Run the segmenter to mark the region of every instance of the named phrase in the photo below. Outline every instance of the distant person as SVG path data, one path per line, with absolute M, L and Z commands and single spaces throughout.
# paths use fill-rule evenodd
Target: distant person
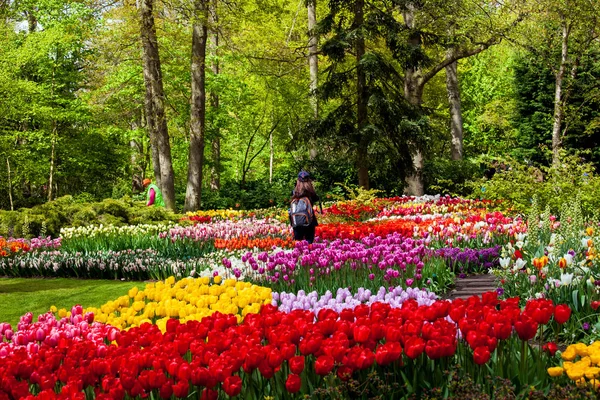
M 497 161 L 493 161 L 489 166 L 484 173 L 484 177 L 489 180 L 492 179 L 495 174 L 497 170 L 498 165 Z
M 313 205 L 320 199 L 315 191 L 310 174 L 306 171 L 302 170 L 299 174 L 294 191 L 292 193 L 292 199 L 289 214 L 290 222 L 292 226 L 294 234 L 294 239 L 298 241 L 305 240 L 309 243 L 313 243 L 315 235 L 315 229 L 318 224 L 316 216 L 314 212 Z M 322 215 L 322 206 L 319 207 Z
M 164 207 L 165 205 L 162 194 L 160 190 L 156 184 L 152 183 L 150 179 L 143 179 L 143 185 L 147 190 L 146 196 L 147 202 L 146 206 L 153 206 L 151 205 L 157 206 Z

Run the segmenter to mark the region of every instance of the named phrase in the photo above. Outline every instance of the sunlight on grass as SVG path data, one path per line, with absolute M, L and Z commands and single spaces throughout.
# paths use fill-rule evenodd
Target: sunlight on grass
M 98 307 L 108 301 L 128 293 L 126 292 L 135 285 L 141 289 L 145 286 L 145 282 L 96 280 L 87 280 L 60 278 L 56 279 L 10 278 L 0 278 L 0 322 L 7 322 L 15 326 L 20 316 L 28 312 L 33 312 L 35 321 L 39 314 L 46 313 L 53 304 L 59 308 L 69 309 L 76 304 L 80 304 L 84 307 L 94 306 Z

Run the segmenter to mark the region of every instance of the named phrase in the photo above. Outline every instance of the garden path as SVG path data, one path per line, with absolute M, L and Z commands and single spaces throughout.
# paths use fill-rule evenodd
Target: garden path
M 483 274 L 477 275 L 468 276 L 462 279 L 456 279 L 455 284 L 455 288 L 446 295 L 446 298 L 452 300 L 457 298 L 461 298 L 465 299 L 471 296 L 476 295 L 481 296 L 482 293 L 496 290 L 495 277 L 489 274 Z

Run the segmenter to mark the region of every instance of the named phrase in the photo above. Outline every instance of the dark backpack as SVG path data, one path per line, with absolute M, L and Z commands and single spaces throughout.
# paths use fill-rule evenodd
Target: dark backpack
M 289 216 L 292 227 L 307 226 L 312 225 L 314 218 L 314 214 L 313 207 L 308 197 L 302 197 L 293 199 L 289 211 Z

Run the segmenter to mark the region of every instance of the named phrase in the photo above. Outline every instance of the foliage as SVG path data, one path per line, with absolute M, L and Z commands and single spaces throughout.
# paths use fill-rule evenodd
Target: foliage
M 473 192 L 472 181 L 481 177 L 481 171 L 478 165 L 472 159 L 458 160 L 450 160 L 439 158 L 430 161 L 426 166 L 424 170 L 424 180 L 427 193 L 437 193 L 442 195 L 459 196 L 467 197 Z
M 496 200 L 505 200 L 511 203 L 515 210 L 525 214 L 529 209 L 535 196 L 539 204 L 542 209 L 549 205 L 552 214 L 558 214 L 562 206 L 570 202 L 575 196 L 579 196 L 584 215 L 592 216 L 600 206 L 600 199 L 597 195 L 600 191 L 600 179 L 591 163 L 587 163 L 578 156 L 570 156 L 563 154 L 562 163 L 559 167 L 534 167 L 509 158 L 497 165 L 497 170 L 491 179 L 481 178 L 470 183 L 473 193 L 473 197 Z M 507 165 L 506 169 L 502 169 L 501 165 Z
M 157 207 L 146 207 L 144 203 L 132 201 L 128 196 L 120 200 L 110 199 L 93 203 L 77 203 L 72 196 L 64 196 L 53 201 L 26 209 L 21 209 L 17 211 L 8 211 L 0 210 L 0 236 L 15 237 L 36 237 L 42 235 L 58 236 L 61 228 L 71 226 L 84 226 L 92 224 L 114 224 L 118 225 L 148 223 L 169 222 L 177 222 L 182 216 Z

